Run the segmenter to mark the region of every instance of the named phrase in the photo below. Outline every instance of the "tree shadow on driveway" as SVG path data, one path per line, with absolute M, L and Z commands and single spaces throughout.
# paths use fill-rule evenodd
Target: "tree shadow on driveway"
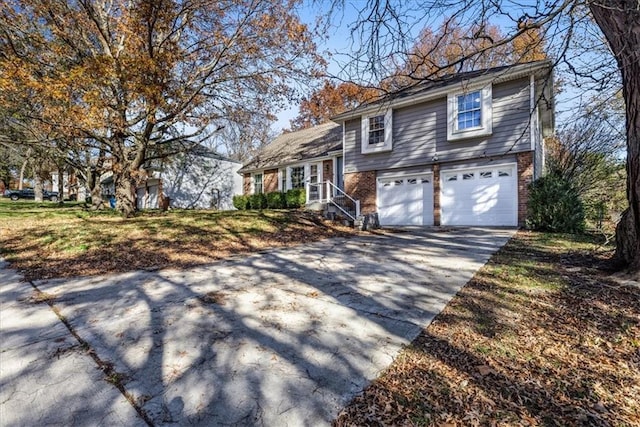
M 35 284 L 42 291 L 55 296 L 55 305 L 76 332 L 102 360 L 112 363 L 126 391 L 155 424 L 304 425 L 328 424 L 345 404 L 394 359 L 400 347 L 411 342 L 485 261 L 513 235 L 511 230 L 460 229 L 445 233 L 434 229 L 417 229 L 395 234 L 371 235 L 348 239 L 334 239 L 237 258 L 186 270 L 140 271 L 109 276 L 44 281 Z

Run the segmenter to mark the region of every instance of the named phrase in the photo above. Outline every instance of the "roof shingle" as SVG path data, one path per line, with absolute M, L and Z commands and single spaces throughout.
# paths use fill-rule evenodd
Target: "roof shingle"
M 329 122 L 324 124 L 294 132 L 284 133 L 277 137 L 270 143 L 260 150 L 256 156 L 239 170 L 240 173 L 252 170 L 270 168 L 275 168 L 279 166 L 293 163 L 319 157 L 326 156 L 330 151 L 342 150 L 342 125 L 333 122 Z

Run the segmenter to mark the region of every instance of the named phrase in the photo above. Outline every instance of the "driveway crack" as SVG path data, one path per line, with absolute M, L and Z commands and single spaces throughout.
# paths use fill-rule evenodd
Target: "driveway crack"
M 54 304 L 55 299 L 41 291 L 30 279 L 28 282 L 35 290 L 38 302 L 45 302 L 64 325 L 78 343 L 80 348 L 85 350 L 86 354 L 90 356 L 96 364 L 99 369 L 105 374 L 106 381 L 115 386 L 136 411 L 145 423 L 151 427 L 155 426 L 150 416 L 136 402 L 134 398 L 125 388 L 122 381 L 126 376 L 116 371 L 112 363 L 101 359 L 96 352 L 87 341 L 82 338 L 67 319 Z

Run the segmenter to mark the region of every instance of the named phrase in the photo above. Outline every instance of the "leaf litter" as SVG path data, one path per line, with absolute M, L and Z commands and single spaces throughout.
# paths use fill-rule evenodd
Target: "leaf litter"
M 334 421 L 334 426 L 421 426 L 640 426 L 640 289 L 633 286 L 619 286 L 605 267 L 612 252 L 580 237 L 544 234 L 521 231 L 483 267 L 411 345 L 407 346 L 388 369 L 349 404 Z

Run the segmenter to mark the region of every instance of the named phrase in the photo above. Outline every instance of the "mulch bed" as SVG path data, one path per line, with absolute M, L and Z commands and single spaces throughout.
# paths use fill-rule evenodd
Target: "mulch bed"
M 350 403 L 334 422 L 334 426 L 417 425 L 462 426 L 539 426 L 640 426 L 640 288 L 619 283 L 611 279 L 611 273 L 602 269 L 612 252 L 593 245 L 576 244 L 576 249 L 558 248 L 535 233 L 519 232 L 465 287 L 423 333 L 401 353 L 392 366 Z

